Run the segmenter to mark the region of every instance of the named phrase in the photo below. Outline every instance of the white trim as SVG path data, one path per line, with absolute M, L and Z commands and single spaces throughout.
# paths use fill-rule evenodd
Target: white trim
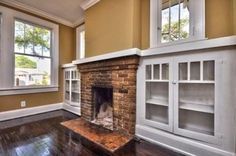
M 63 105 L 63 109 L 70 112 L 80 116 L 81 114 L 81 108 L 79 107 L 75 107 L 65 103 Z
M 85 23 L 85 19 L 83 18 L 76 20 L 73 24 L 73 26 L 74 28 L 82 24 L 83 23 Z
M 156 129 L 150 127 L 139 125 L 136 124 L 136 135 L 139 137 L 161 146 L 163 146 L 169 149 L 175 150 L 175 151 L 183 153 L 187 155 L 205 155 L 224 156 L 233 156 L 236 154 L 225 151 L 200 143 L 192 141 L 186 138 L 182 137 L 172 134 Z M 160 142 L 156 140 L 161 140 L 161 142 Z
M 13 110 L 12 111 L 0 112 L 0 121 L 10 120 L 13 119 L 27 116 L 34 115 L 47 112 L 58 110 L 62 109 L 62 103 L 58 103 L 56 104 L 51 104 L 43 106 L 40 106 L 28 108 Z
M 0 96 L 11 95 L 25 94 L 36 93 L 51 92 L 55 92 L 59 90 L 57 85 L 57 87 L 52 86 L 50 87 L 51 86 L 44 87 L 46 86 L 38 87 L 37 86 L 32 88 L 28 87 L 16 88 L 6 88 L 2 89 L 1 87 L 0 92 Z
M 106 60 L 116 58 L 128 56 L 136 55 L 140 56 L 140 52 L 142 52 L 140 50 L 136 48 L 131 48 L 133 49 L 128 49 L 115 52 L 101 55 L 87 58 L 76 60 L 71 63 L 76 64 L 80 64 L 87 63 L 91 62 L 98 61 Z
M 1 0 L 1 3 L 14 7 L 15 7 L 22 10 L 27 11 L 29 12 L 40 16 L 51 20 L 65 25 L 70 27 L 74 27 L 79 24 L 81 24 L 84 20 L 83 18 L 79 19 L 75 22 L 72 22 L 70 21 L 57 16 L 53 15 L 41 10 L 19 2 L 14 0 Z
M 83 2 L 82 3 L 80 6 L 83 10 L 86 10 L 99 2 L 101 0 L 86 0 Z
M 65 68 L 70 68 L 77 67 L 73 64 L 71 63 L 67 64 L 64 64 L 60 67 Z
M 217 48 L 221 47 L 232 46 L 236 45 L 236 35 L 234 36 L 224 37 L 213 39 L 196 41 L 192 42 L 185 43 L 168 46 L 165 46 L 156 48 L 152 48 L 145 50 L 144 49 L 141 53 L 141 56 L 149 56 L 156 55 L 173 53 L 184 52 L 188 51 L 191 52 L 194 50 L 199 50 L 213 48 Z
M 72 61 L 74 62 L 71 63 L 75 65 L 80 64 L 87 63 L 91 62 L 104 60 L 122 57 L 134 55 L 137 55 L 143 57 L 157 55 L 167 54 L 174 53 L 185 52 L 189 51 L 190 52 L 194 50 L 198 50 L 214 48 L 218 48 L 223 47 L 232 46 L 236 45 L 236 35 L 232 36 L 224 37 L 213 39 L 211 39 L 207 40 L 207 39 L 178 44 L 168 46 L 164 46 L 156 48 L 152 48 L 144 50 L 142 50 L 135 48 L 118 51 L 106 54 L 96 56 L 77 60 Z

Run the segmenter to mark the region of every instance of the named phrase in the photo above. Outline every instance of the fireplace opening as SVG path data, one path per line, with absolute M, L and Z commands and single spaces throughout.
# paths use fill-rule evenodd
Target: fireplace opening
M 93 104 L 94 110 L 92 123 L 99 125 L 108 129 L 113 130 L 113 91 L 112 87 L 97 87 L 97 86 L 92 88 L 93 98 Z

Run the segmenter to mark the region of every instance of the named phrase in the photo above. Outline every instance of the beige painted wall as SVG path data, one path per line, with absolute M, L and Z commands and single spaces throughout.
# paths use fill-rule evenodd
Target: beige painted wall
M 88 57 L 102 54 L 116 51 L 140 46 L 140 40 L 135 39 L 140 37 L 140 17 L 136 17 L 140 14 L 140 0 L 102 0 L 94 6 L 90 8 L 85 12 L 85 16 L 86 42 L 86 57 Z
M 215 38 L 227 36 L 230 36 L 234 34 L 233 19 L 233 4 L 235 0 L 206 0 L 206 37 L 211 38 Z
M 236 35 L 236 0 L 233 0 L 233 13 L 234 27 L 234 35 Z
M 62 97 L 63 91 L 63 84 L 62 80 L 63 80 L 62 74 L 63 74 L 62 70 L 60 68 L 59 75 L 59 85 L 60 87 L 58 92 L 44 93 L 30 94 L 20 95 L 4 96 L 0 96 L 0 112 L 5 111 L 17 109 L 21 108 L 20 107 L 20 101 L 24 99 L 27 103 L 27 107 L 41 106 L 44 105 L 50 104 L 59 103 L 63 101 L 63 95 Z M 63 25 L 59 25 L 59 62 L 60 66 L 62 64 L 69 63 L 73 60 L 75 59 L 75 36 L 74 29 Z
M 88 10 L 85 15 L 86 17 L 86 57 L 88 57 L 106 53 L 113 52 L 118 50 L 131 48 L 136 47 L 143 49 L 149 48 L 149 41 L 150 5 L 150 0 L 141 0 L 141 2 L 138 0 L 101 0 L 98 4 Z M 235 0 L 206 0 L 206 35 L 209 39 L 214 38 L 233 35 L 236 30 L 235 26 L 233 26 L 233 18 L 236 19 L 236 17 L 232 14 L 236 12 Z M 134 12 L 131 10 L 140 10 L 140 13 Z M 233 10 L 233 2 L 235 8 Z

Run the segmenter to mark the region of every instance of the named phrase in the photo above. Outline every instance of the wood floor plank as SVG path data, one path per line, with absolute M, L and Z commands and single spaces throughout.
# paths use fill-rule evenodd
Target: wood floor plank
M 60 125 L 61 122 L 66 121 L 73 119 L 78 118 L 78 116 L 68 112 L 61 110 L 58 111 L 50 112 L 18 119 L 10 120 L 11 121 L 0 122 L 0 156 L 107 156 L 108 154 L 95 148 L 92 144 L 84 139 L 73 132 Z M 166 149 L 144 141 L 139 142 L 133 141 L 113 154 L 115 156 L 181 156 L 181 155 L 172 151 Z

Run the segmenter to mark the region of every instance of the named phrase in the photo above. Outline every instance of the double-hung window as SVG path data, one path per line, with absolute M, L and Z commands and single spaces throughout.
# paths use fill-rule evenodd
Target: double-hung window
M 15 86 L 24 86 L 47 85 L 51 85 L 51 59 L 52 61 L 51 54 L 51 31 L 50 29 L 39 26 L 23 21 L 16 19 L 14 24 L 15 30 L 14 40 L 15 64 Z
M 30 93 L 45 92 L 58 91 L 59 57 L 59 28 L 58 24 L 53 23 L 6 7 L 0 5 L 1 18 L 1 22 L 0 57 L 0 95 L 4 95 L 21 94 Z
M 202 39 L 204 39 L 205 35 L 205 0 L 151 0 L 151 13 L 150 11 L 151 18 L 150 39 L 151 47 L 156 47 L 160 46 L 191 41 Z

